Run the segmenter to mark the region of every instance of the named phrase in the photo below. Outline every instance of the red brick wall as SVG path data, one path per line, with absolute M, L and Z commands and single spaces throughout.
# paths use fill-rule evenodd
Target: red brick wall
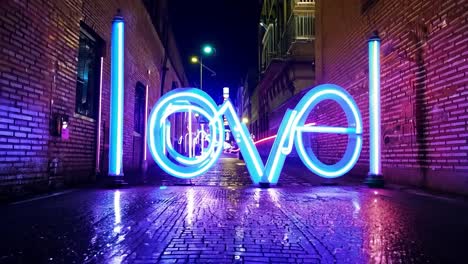
M 368 169 L 368 115 L 368 72 L 367 39 L 374 30 L 378 30 L 382 40 L 381 57 L 381 80 L 383 172 L 387 181 L 422 186 L 440 190 L 463 193 L 468 193 L 468 115 L 467 111 L 468 101 L 468 2 L 463 0 L 436 0 L 432 1 L 410 0 L 380 0 L 365 13 L 361 14 L 361 0 L 318 1 L 317 24 L 317 78 L 319 83 L 335 83 L 347 89 L 353 96 L 361 110 L 365 126 L 363 151 L 356 170 L 365 173 Z M 321 149 L 329 150 L 321 156 L 328 158 L 335 156 L 334 147 L 343 148 L 341 143 L 326 141 L 321 144 Z M 332 116 L 336 116 L 338 108 L 330 108 L 321 120 L 328 120 Z
M 133 119 L 135 86 L 138 81 L 149 86 L 149 103 L 150 109 L 160 95 L 160 72 L 164 54 L 161 42 L 141 1 L 102 1 L 80 0 L 33 1 L 7 0 L 0 5 L 0 176 L 0 186 L 16 186 L 48 182 L 57 183 L 83 181 L 93 178 L 95 170 L 96 132 L 97 121 L 75 113 L 76 77 L 80 21 L 90 27 L 104 40 L 107 53 L 104 58 L 103 71 L 101 149 L 104 153 L 107 149 L 103 142 L 103 138 L 108 136 L 105 127 L 109 127 L 110 49 L 111 22 L 119 7 L 126 22 L 125 37 L 124 157 L 124 170 L 132 170 L 133 134 Z M 49 135 L 49 120 L 52 114 L 57 113 L 70 115 L 70 140 L 65 140 Z M 177 80 L 179 84 L 185 84 L 185 79 L 180 80 L 169 60 L 165 90 L 170 89 L 172 80 Z M 59 158 L 60 172 L 58 177 L 49 177 L 48 164 L 52 158 Z M 184 73 L 178 68 L 180 78 L 185 78 Z

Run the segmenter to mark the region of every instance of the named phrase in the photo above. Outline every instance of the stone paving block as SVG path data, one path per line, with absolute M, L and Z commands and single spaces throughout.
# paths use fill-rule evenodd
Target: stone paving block
M 298 187 L 285 186 L 266 189 L 262 189 L 246 184 L 245 174 L 241 173 L 246 168 L 235 164 L 239 161 L 224 159 L 226 171 L 220 179 L 233 182 L 227 186 L 216 181 L 212 173 L 209 179 L 215 186 L 207 186 L 202 179 L 197 180 L 195 186 L 169 186 L 163 190 L 155 186 L 141 186 L 115 190 L 101 189 L 85 189 L 55 197 L 0 208 L 0 232 L 2 239 L 0 246 L 0 263 L 164 263 L 406 263 L 455 263 L 464 258 L 464 245 L 468 244 L 468 204 L 456 203 L 389 190 L 380 190 L 379 194 L 357 185 L 322 186 L 300 179 L 304 184 Z

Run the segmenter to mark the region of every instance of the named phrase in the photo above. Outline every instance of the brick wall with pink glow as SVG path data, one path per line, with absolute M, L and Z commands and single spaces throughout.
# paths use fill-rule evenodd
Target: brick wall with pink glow
M 71 182 L 80 182 L 94 179 L 95 172 L 97 117 L 91 118 L 77 113 L 75 109 L 77 82 L 77 71 L 80 29 L 84 25 L 103 41 L 102 117 L 101 132 L 101 169 L 106 170 L 107 164 L 106 154 L 109 122 L 110 70 L 110 51 L 111 21 L 119 8 L 126 23 L 125 42 L 124 153 L 124 171 L 137 170 L 141 160 L 135 161 L 133 153 L 135 148 L 134 115 L 135 87 L 138 82 L 145 86 L 149 84 L 149 110 L 159 97 L 161 88 L 161 71 L 164 58 L 164 50 L 159 37 L 144 6 L 142 1 L 100 1 L 84 0 L 44 1 L 4 0 L 0 6 L 0 183 L 2 190 L 8 191 L 23 186 L 53 185 Z M 168 59 L 164 90 L 170 89 L 174 81 L 183 86 L 187 82 L 182 68 L 174 68 L 180 65 L 180 58 Z M 50 121 L 55 114 L 64 114 L 69 116 L 70 139 L 64 139 L 51 135 Z M 58 160 L 56 172 L 51 167 L 52 159 Z
M 367 40 L 376 29 L 382 40 L 381 61 L 382 156 L 383 174 L 387 182 L 415 185 L 448 192 L 468 193 L 468 11 L 468 3 L 463 0 L 436 0 L 432 1 L 410 0 L 380 0 L 376 1 L 352 0 L 317 1 L 317 18 L 316 75 L 318 83 L 335 83 L 347 89 L 357 102 L 364 120 L 364 148 L 354 173 L 365 174 L 368 170 L 369 120 L 368 99 L 368 59 Z M 344 139 L 329 140 L 336 136 L 331 135 L 315 139 L 321 160 L 332 163 L 342 156 Z M 330 123 L 335 126 L 343 122 L 344 116 L 336 106 L 324 103 L 315 114 L 313 119 L 320 123 Z

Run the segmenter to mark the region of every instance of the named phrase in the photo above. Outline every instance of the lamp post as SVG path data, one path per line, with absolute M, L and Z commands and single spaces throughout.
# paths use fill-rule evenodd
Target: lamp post
M 202 51 L 200 56 L 192 56 L 190 59 L 191 63 L 200 65 L 200 89 L 203 90 L 203 68 L 204 68 L 210 72 L 212 76 L 215 76 L 216 74 L 217 73 L 205 65 L 203 63 L 203 55 L 204 55 L 208 56 L 213 54 L 215 51 L 215 50 L 211 45 L 207 44 L 202 47 Z
M 200 66 L 200 89 L 203 90 L 203 68 L 204 68 L 209 71 L 210 71 L 212 76 L 214 76 L 217 74 L 213 70 L 203 64 L 203 55 L 208 55 L 206 56 L 212 55 L 215 51 L 215 50 L 211 45 L 207 44 L 202 47 L 201 54 L 200 56 L 192 56 L 189 61 L 193 64 L 197 64 L 197 62 Z M 188 149 L 189 149 L 188 153 L 189 157 L 191 157 L 195 156 L 194 145 L 193 146 L 192 118 L 192 113 L 193 112 L 189 111 L 188 116 L 188 134 L 189 138 L 188 139 Z M 195 116 L 198 120 L 198 113 L 195 113 Z

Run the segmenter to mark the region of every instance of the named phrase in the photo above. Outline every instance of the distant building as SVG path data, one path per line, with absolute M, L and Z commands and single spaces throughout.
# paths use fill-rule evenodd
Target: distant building
M 248 71 L 248 72 L 242 82 L 242 84 L 237 90 L 236 103 L 237 101 L 237 114 L 240 120 L 242 121 L 249 127 L 251 123 L 252 115 L 251 108 L 252 106 L 251 101 L 252 93 L 256 86 L 257 82 L 257 75 L 256 70 L 252 69 Z M 254 131 L 250 130 L 251 134 L 255 134 Z
M 229 87 L 224 87 L 223 90 L 223 97 L 224 101 L 228 99 L 229 99 L 229 95 L 230 91 Z
M 148 99 L 148 113 L 162 93 L 188 84 L 169 24 L 167 5 L 168 1 L 98 1 L 92 0 L 48 1 L 22 1 L 4 0 L 0 6 L 0 36 L 2 40 L 0 44 L 0 166 L 0 192 L 7 192 L 23 188 L 39 188 L 93 180 L 97 172 L 106 175 L 109 128 L 110 65 L 111 23 L 119 8 L 125 21 L 125 74 L 123 150 L 123 166 L 125 175 L 140 171 L 143 164 L 146 145 L 143 139 L 145 123 L 145 106 Z M 184 130 L 183 121 L 180 116 L 173 128 L 174 139 Z M 148 161 L 154 165 L 148 151 Z M 148 86 L 148 98 L 145 93 Z
M 289 99 L 303 90 L 315 85 L 315 0 L 267 0 L 263 2 L 259 25 L 260 36 L 259 45 L 259 63 L 260 79 L 257 87 L 253 93 L 259 102 L 252 100 L 252 118 L 251 128 L 261 139 L 276 132 L 285 111 L 279 110 Z

